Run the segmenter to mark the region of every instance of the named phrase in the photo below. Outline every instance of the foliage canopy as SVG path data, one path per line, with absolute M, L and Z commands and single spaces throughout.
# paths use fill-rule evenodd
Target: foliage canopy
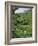
M 12 38 L 21 38 L 32 37 L 32 11 L 30 10 L 25 13 L 13 14 L 11 16 L 11 28 L 12 34 Z

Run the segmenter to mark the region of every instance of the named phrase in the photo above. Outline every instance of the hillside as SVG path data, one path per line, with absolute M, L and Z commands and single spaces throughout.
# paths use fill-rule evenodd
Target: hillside
M 11 28 L 12 34 L 12 38 L 21 38 L 32 37 L 32 11 L 28 11 L 25 13 L 23 13 L 11 15 Z

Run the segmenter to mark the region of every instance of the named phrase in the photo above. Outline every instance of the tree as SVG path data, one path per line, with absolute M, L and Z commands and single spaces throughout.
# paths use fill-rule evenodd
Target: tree
M 19 9 L 16 7 L 11 6 L 11 14 L 15 14 L 15 10 Z

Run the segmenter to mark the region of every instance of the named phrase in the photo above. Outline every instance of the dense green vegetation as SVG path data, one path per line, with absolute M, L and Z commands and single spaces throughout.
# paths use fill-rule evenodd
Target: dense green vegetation
M 27 11 L 26 13 L 22 13 L 16 14 L 11 15 L 11 28 L 12 34 L 12 38 L 21 38 L 32 37 L 32 11 Z

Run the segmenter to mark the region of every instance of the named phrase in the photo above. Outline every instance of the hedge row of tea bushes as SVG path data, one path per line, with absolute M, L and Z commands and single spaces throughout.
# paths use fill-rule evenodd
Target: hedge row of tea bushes
M 12 38 L 20 38 L 31 37 L 32 35 L 32 12 L 31 11 L 27 11 L 26 13 L 15 14 L 11 15 L 11 28 L 12 34 Z

